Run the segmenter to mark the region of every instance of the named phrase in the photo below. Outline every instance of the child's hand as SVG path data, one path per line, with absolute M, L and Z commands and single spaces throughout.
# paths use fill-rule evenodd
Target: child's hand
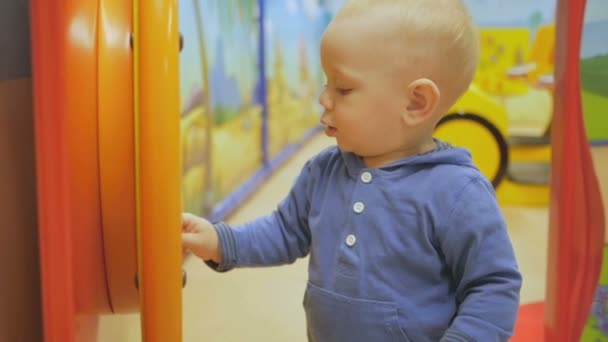
M 219 249 L 219 243 L 217 234 L 215 229 L 211 223 L 204 219 L 188 213 L 182 213 L 182 245 L 185 250 L 190 250 L 193 254 L 206 261 L 211 260 L 217 263 L 221 263 L 221 257 Z

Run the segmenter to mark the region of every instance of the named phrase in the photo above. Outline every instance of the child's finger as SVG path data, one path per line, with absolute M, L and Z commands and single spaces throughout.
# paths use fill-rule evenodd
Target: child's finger
M 190 250 L 186 248 L 182 248 L 182 259 L 184 259 L 190 254 Z
M 197 245 L 197 236 L 196 234 L 188 233 L 182 233 L 182 244 L 183 248 L 190 250 Z
M 182 216 L 182 231 L 185 232 L 194 232 L 196 227 L 196 221 L 197 217 L 191 214 L 187 213 L 183 213 Z

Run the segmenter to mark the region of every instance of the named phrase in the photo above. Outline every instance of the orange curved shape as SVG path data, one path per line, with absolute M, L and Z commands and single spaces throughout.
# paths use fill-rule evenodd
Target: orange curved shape
M 182 341 L 181 296 L 182 279 L 181 264 L 181 203 L 180 188 L 179 109 L 178 56 L 179 50 L 178 13 L 177 0 L 135 0 L 134 26 L 135 30 L 135 85 L 136 137 L 136 169 L 139 254 L 139 273 L 142 332 L 144 341 Z
M 97 0 L 69 1 L 47 1 L 33 0 L 31 4 L 36 143 L 41 271 L 43 306 L 44 336 L 46 341 L 95 341 L 98 313 L 110 311 L 105 276 L 101 225 L 98 153 L 96 40 L 97 10 Z
M 135 163 L 133 97 L 133 54 L 130 45 L 130 35 L 132 31 L 133 9 L 131 1 L 117 0 L 101 0 L 99 8 L 98 53 L 98 73 L 99 145 L 99 166 L 101 193 L 101 206 L 106 272 L 110 299 L 114 313 L 134 312 L 139 309 L 138 292 L 135 285 L 135 278 L 137 271 L 136 211 L 135 194 Z
M 66 43 L 64 47 L 64 54 L 66 66 L 61 85 L 65 90 L 65 111 L 67 128 L 69 173 L 71 183 L 69 194 L 72 203 L 71 218 L 74 273 L 75 305 L 76 313 L 93 314 L 111 311 L 107 291 L 104 262 L 100 202 L 99 167 L 98 149 L 97 44 L 96 39 L 98 8 L 98 0 L 66 1 L 66 20 L 63 24 Z

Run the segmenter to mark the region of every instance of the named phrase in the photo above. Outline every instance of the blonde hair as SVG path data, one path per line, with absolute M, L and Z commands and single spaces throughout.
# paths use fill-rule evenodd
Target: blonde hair
M 449 109 L 466 91 L 472 81 L 478 66 L 479 58 L 479 42 L 477 29 L 472 20 L 462 0 L 348 0 L 338 14 L 336 18 L 363 17 L 370 16 L 379 19 L 377 23 L 387 28 L 386 32 L 382 32 L 389 39 L 395 38 L 398 42 L 402 41 L 406 56 L 394 56 L 395 60 L 405 60 L 408 69 L 412 69 L 412 64 L 421 64 L 413 66 L 418 72 L 417 76 L 429 78 L 436 83 L 441 93 L 443 111 Z

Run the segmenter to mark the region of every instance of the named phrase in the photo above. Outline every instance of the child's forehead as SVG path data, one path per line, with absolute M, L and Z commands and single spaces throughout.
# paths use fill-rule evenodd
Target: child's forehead
M 350 50 L 369 49 L 382 42 L 386 42 L 395 38 L 393 33 L 386 28 L 378 25 L 374 25 L 373 21 L 357 17 L 355 18 L 336 18 L 327 28 L 322 37 L 321 44 L 321 49 L 335 49 Z
M 427 69 L 412 63 L 403 62 L 407 60 L 406 56 L 384 51 L 375 51 L 371 49 L 362 48 L 357 51 L 328 44 L 321 52 L 321 64 L 324 72 L 327 77 L 336 81 L 356 82 L 364 80 L 369 77 L 387 76 L 400 74 L 407 78 L 414 74 L 415 69 Z
M 394 59 L 405 58 L 409 55 L 416 55 L 428 45 L 428 39 L 418 34 L 409 34 L 397 31 L 389 25 L 382 24 L 371 27 L 363 25 L 364 23 L 354 21 L 349 18 L 345 20 L 340 19 L 330 24 L 322 37 L 320 45 L 321 53 L 321 58 L 330 58 L 359 59 L 359 57 L 369 56 L 380 62 L 383 56 L 388 58 L 384 63 L 394 62 Z
M 392 49 L 409 45 L 428 45 L 430 41 L 435 41 L 439 39 L 438 30 L 433 29 L 433 25 L 421 25 L 421 20 L 411 20 L 406 17 L 398 15 L 382 15 L 382 11 L 374 14 L 370 13 L 366 13 L 350 16 L 338 16 L 329 24 L 322 37 L 321 43 L 321 47 L 327 46 L 354 49 L 369 49 L 382 50 L 388 48 Z

